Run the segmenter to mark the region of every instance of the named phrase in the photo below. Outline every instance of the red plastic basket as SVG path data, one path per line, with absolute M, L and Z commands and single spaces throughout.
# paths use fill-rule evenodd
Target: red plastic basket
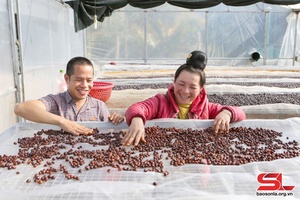
M 114 84 L 109 82 L 106 82 L 94 81 L 93 87 L 89 94 L 94 98 L 98 99 L 104 102 L 105 102 L 110 98 L 112 90 L 114 86 Z

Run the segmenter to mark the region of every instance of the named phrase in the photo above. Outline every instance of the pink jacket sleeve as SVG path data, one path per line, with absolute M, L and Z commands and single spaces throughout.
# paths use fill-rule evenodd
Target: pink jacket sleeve
M 230 106 L 223 106 L 219 104 L 215 103 L 209 103 L 209 109 L 208 109 L 210 113 L 209 112 L 210 119 L 214 119 L 223 109 L 229 110 L 231 112 L 232 116 L 231 117 L 231 121 L 229 122 L 235 122 L 243 120 L 247 119 L 246 118 L 246 116 L 244 112 L 240 107 Z
M 159 107 L 159 101 L 157 97 L 155 96 L 154 96 L 143 101 L 135 103 L 128 108 L 125 113 L 125 116 L 127 124 L 130 125 L 131 123 L 132 118 L 137 117 L 141 117 L 144 123 L 145 124 L 147 120 L 149 120 L 154 119 L 158 111 Z

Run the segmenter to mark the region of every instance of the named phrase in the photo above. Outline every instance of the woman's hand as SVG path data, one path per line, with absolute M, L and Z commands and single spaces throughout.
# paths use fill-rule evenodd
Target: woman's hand
M 212 129 L 215 133 L 223 133 L 225 131 L 227 134 L 229 131 L 229 124 L 231 119 L 231 115 L 232 115 L 230 111 L 225 109 L 224 109 L 216 116 L 213 124 Z
M 133 142 L 135 146 L 139 144 L 140 140 L 141 141 L 145 143 L 145 128 L 143 122 L 143 120 L 139 117 L 135 117 L 131 119 L 131 124 L 126 134 L 123 139 L 123 145 L 130 146 Z
M 112 123 L 116 125 L 117 124 L 123 122 L 125 118 L 124 117 L 124 116 L 118 113 L 114 113 L 108 117 L 109 121 L 113 122 Z

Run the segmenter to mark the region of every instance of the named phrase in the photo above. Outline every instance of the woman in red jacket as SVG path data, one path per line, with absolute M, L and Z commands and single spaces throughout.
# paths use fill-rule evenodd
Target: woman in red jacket
M 219 104 L 209 102 L 208 100 L 206 91 L 204 87 L 206 80 L 205 72 L 203 71 L 206 66 L 207 60 L 206 54 L 201 51 L 194 51 L 188 55 L 186 63 L 180 66 L 175 73 L 174 82 L 169 86 L 166 94 L 158 94 L 141 102 L 138 102 L 130 106 L 125 113 L 126 121 L 129 125 L 129 129 L 123 139 L 123 145 L 131 145 L 134 141 L 134 145 L 138 145 L 139 141 L 146 142 L 144 137 L 145 131 L 144 123 L 148 120 L 162 118 L 194 119 L 214 119 L 213 127 L 212 128 L 216 133 L 220 132 L 229 131 L 229 123 L 246 119 L 245 113 L 241 108 L 232 106 L 223 106 Z

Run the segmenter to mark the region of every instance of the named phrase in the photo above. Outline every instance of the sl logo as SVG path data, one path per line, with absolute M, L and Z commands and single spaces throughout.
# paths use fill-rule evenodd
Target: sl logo
M 288 190 L 288 191 L 293 190 L 295 186 L 283 186 L 282 183 L 282 173 L 262 173 L 257 176 L 257 181 L 263 185 L 259 186 L 257 190 L 260 191 L 265 191 Z

